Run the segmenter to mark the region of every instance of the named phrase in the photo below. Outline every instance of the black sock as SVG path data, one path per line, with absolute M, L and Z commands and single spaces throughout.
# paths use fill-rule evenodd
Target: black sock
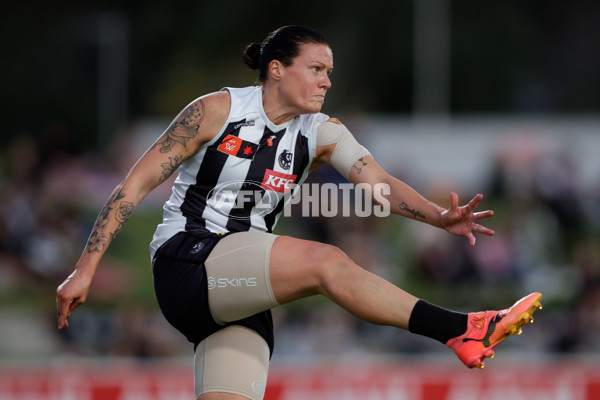
M 426 336 L 437 340 L 445 344 L 448 340 L 461 335 L 466 332 L 468 320 L 468 314 L 451 311 L 434 305 L 423 300 L 419 300 L 414 307 L 409 320 L 409 330 L 410 332 Z

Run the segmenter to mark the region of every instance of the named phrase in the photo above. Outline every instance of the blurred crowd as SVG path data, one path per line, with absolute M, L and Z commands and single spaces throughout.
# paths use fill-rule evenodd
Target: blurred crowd
M 544 307 L 519 340 L 507 341 L 507 353 L 519 354 L 525 348 L 539 357 L 600 354 L 600 178 L 595 185 L 581 182 L 575 162 L 567 152 L 517 160 L 513 154 L 499 149 L 481 191 L 487 196 L 482 207 L 495 209 L 496 215 L 488 224 L 497 232 L 493 238 L 479 237 L 476 247 L 469 247 L 467 241 L 415 222 L 396 217 L 386 218 L 369 217 L 303 218 L 297 210 L 280 221 L 278 232 L 325 241 L 339 246 L 358 263 L 420 297 L 450 308 L 468 311 L 509 306 L 520 297 L 535 290 L 544 292 Z M 169 195 L 167 184 L 158 194 L 145 200 L 105 258 L 96 276 L 89 301 L 72 316 L 69 330 L 56 330 L 54 297 L 56 287 L 72 271 L 102 204 L 140 154 L 124 132 L 105 152 L 88 153 L 72 147 L 69 129 L 59 123 L 34 134 L 22 133 L 0 153 L 0 314 L 3 318 L 0 330 L 0 358 L 76 356 L 152 358 L 190 356 L 192 346 L 164 321 L 153 298 L 148 246 L 154 225 L 161 219 L 161 202 Z M 365 324 L 325 300 L 315 296 L 274 310 L 276 326 L 276 359 L 368 356 L 394 357 L 400 359 L 422 354 L 449 355 L 438 343 L 390 328 Z M 311 182 L 343 181 L 336 172 L 324 167 L 311 176 Z M 448 193 L 429 188 L 424 194 L 443 205 Z M 411 184 L 410 175 L 400 177 Z

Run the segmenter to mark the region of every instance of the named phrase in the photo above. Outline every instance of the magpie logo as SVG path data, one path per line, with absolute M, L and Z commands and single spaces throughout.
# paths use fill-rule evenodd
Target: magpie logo
M 290 168 L 293 156 L 293 153 L 288 152 L 287 150 L 283 150 L 278 159 L 279 163 L 279 164 L 283 169 L 287 170 Z
M 202 242 L 199 242 L 195 244 L 189 251 L 190 254 L 198 254 L 205 246 L 206 245 Z

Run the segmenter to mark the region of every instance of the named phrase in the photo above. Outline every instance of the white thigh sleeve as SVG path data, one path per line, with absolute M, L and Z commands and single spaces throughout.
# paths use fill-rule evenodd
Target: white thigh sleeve
M 360 145 L 348 129 L 343 124 L 329 120 L 319 125 L 317 133 L 317 146 L 324 146 L 336 144 L 331 159 L 331 165 L 348 180 L 350 171 L 354 163 L 361 158 L 372 154 L 366 148 Z
M 208 292 L 209 308 L 215 321 L 221 324 L 245 318 L 262 311 L 270 309 L 279 305 L 274 296 L 270 281 L 269 265 L 271 248 L 277 236 L 269 233 L 251 231 L 230 234 L 219 241 L 205 262 L 206 271 L 208 276 Z

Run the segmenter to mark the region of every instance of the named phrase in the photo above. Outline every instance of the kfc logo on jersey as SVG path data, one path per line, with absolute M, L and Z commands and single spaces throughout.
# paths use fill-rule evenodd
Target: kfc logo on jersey
M 252 159 L 254 156 L 258 148 L 258 144 L 243 140 L 241 138 L 231 135 L 227 135 L 220 145 L 218 146 L 218 150 L 224 153 L 240 158 Z
M 284 193 L 290 192 L 296 180 L 297 175 L 290 175 L 267 169 L 265 173 L 261 187 L 265 189 L 277 192 Z

